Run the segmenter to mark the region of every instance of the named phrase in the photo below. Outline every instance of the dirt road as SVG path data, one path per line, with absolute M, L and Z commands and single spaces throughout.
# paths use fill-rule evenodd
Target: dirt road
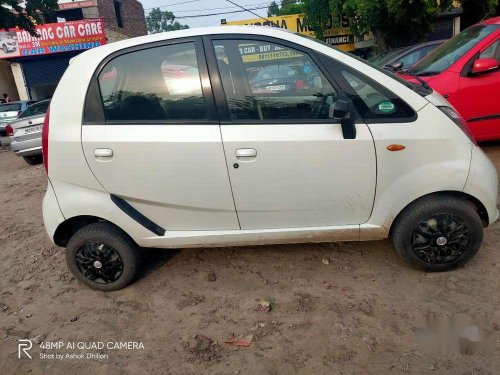
M 394 252 L 389 241 L 357 243 L 273 246 L 172 251 L 150 250 L 145 252 L 145 270 L 137 282 L 124 290 L 110 293 L 95 292 L 80 285 L 66 269 L 63 250 L 52 245 L 44 232 L 40 205 L 47 184 L 43 166 L 33 167 L 6 151 L 0 151 L 0 361 L 2 374 L 124 374 L 400 374 L 498 374 L 500 370 L 500 223 L 486 230 L 484 244 L 477 257 L 463 268 L 447 273 L 429 274 L 409 268 Z M 425 338 L 448 329 L 448 337 L 456 343 L 454 332 L 467 326 L 469 340 L 483 339 L 483 348 L 461 341 L 461 348 L 440 353 Z M 18 360 L 18 339 L 33 338 L 30 360 L 24 353 Z M 223 343 L 232 336 L 251 340 L 250 347 L 238 347 Z M 500 166 L 500 145 L 484 147 L 490 157 Z M 56 347 L 42 349 L 37 342 L 52 342 Z M 426 321 L 436 322 L 434 331 L 425 331 Z M 261 301 L 271 302 L 271 311 L 260 307 Z M 64 358 L 51 359 L 57 353 Z

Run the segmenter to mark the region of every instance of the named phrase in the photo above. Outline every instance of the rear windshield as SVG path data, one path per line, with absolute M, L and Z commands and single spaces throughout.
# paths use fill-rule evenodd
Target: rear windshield
M 0 107 L 0 112 L 18 111 L 21 110 L 21 103 L 9 103 L 7 104 L 1 104 Z
M 440 73 L 447 69 L 473 48 L 478 43 L 494 31 L 498 29 L 499 25 L 475 25 L 463 31 L 436 49 L 412 68 L 409 73 L 420 76 L 426 76 L 435 75 Z
M 32 105 L 28 107 L 25 111 L 23 111 L 19 117 L 20 118 L 31 117 L 29 116 L 40 115 L 45 114 L 49 105 L 50 101 L 48 99 L 47 101 L 43 101 Z

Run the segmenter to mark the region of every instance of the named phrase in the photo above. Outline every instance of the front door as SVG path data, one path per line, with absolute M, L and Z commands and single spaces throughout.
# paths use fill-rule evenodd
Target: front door
M 461 114 L 472 129 L 477 140 L 485 140 L 500 137 L 500 68 L 492 72 L 475 75 L 465 74 L 460 75 L 458 91 L 455 98 L 451 101 L 453 105 L 460 109 Z M 500 39 L 498 38 L 480 52 L 479 58 L 495 58 L 500 64 Z
M 368 221 L 373 205 L 376 180 L 376 160 L 373 140 L 368 127 L 361 121 L 357 122 L 357 139 L 344 139 L 340 124 L 329 118 L 331 105 L 339 98 L 339 93 L 307 50 L 268 38 L 206 39 L 206 49 L 209 53 L 209 66 L 217 68 L 210 72 L 218 100 L 223 142 L 238 218 L 242 229 L 296 228 L 301 227 L 355 225 Z
M 160 45 L 127 51 L 111 59 L 104 66 L 97 77 L 99 89 L 94 97 L 102 98 L 88 116 L 94 116 L 102 110 L 102 120 L 87 121 L 82 127 L 82 144 L 87 161 L 96 178 L 108 192 L 125 200 L 143 215 L 166 230 L 210 230 L 239 229 L 227 171 L 221 136 L 202 47 L 200 39 L 190 39 L 166 42 Z

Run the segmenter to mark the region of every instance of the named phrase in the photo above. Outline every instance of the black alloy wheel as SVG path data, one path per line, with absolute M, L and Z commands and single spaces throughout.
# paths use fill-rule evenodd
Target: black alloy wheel
M 481 245 L 483 237 L 483 222 L 476 209 L 475 205 L 461 196 L 451 193 L 435 193 L 418 199 L 406 207 L 398 216 L 391 228 L 391 235 L 394 248 L 408 263 L 426 271 L 440 272 L 450 270 L 461 266 L 476 255 Z
M 92 281 L 97 283 L 106 284 L 114 282 L 119 279 L 119 278 L 123 272 L 124 265 L 122 259 L 116 250 L 110 246 L 99 242 L 88 242 L 77 250 L 75 257 L 75 260 L 78 267 L 83 276 Z
M 450 214 L 437 214 L 421 222 L 414 231 L 412 237 L 411 246 L 417 257 L 423 261 L 430 264 L 442 264 L 450 262 L 457 259 L 465 253 L 471 240 L 467 226 L 464 221 Z
M 102 221 L 89 224 L 81 228 L 70 238 L 66 250 L 66 261 L 69 269 L 80 282 L 94 289 L 105 291 L 111 291 L 120 289 L 131 283 L 137 274 L 140 256 L 138 246 L 124 231 L 110 223 Z

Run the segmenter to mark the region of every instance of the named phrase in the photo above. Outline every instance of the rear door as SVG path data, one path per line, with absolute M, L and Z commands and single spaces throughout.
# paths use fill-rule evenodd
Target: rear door
M 219 127 L 201 42 L 198 38 L 188 38 L 125 50 L 113 55 L 101 66 L 90 89 L 82 129 L 82 144 L 87 161 L 96 178 L 109 193 L 122 198 L 147 218 L 167 230 L 206 230 L 239 229 L 230 187 Z
M 247 37 L 240 35 L 205 38 L 205 47 L 211 71 L 211 77 L 217 99 L 226 158 L 239 220 L 242 229 L 356 225 L 368 221 L 373 205 L 376 180 L 376 160 L 373 140 L 367 125 L 360 120 L 356 121 L 357 139 L 344 139 L 340 123 L 329 118 L 331 105 L 339 98 L 339 91 L 321 69 L 313 56 L 308 50 L 281 40 L 262 37 Z

